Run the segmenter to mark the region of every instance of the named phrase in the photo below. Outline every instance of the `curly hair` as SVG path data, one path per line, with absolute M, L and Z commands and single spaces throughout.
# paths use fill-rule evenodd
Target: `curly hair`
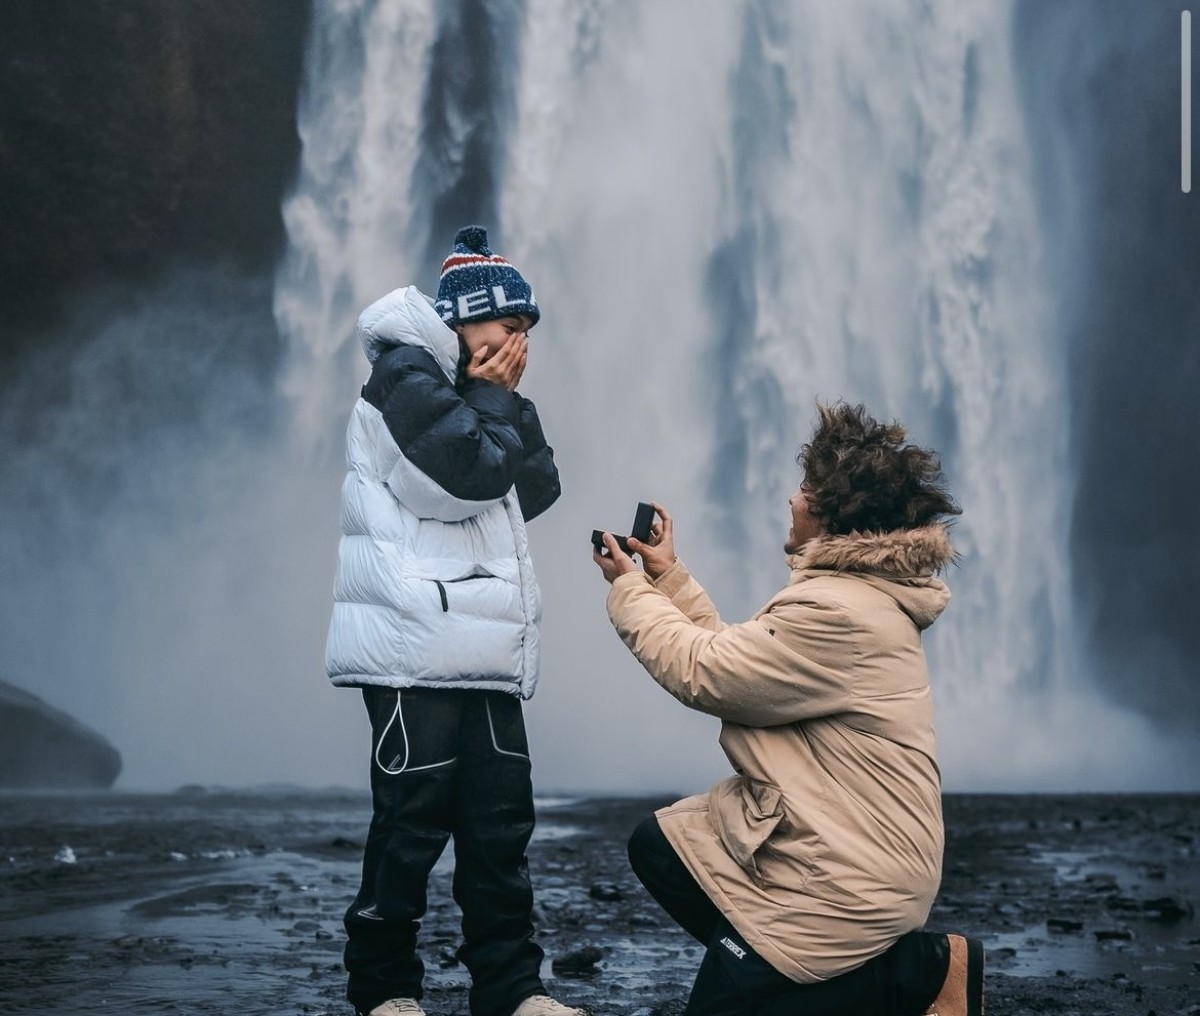
M 881 424 L 869 415 L 863 405 L 851 406 L 841 402 L 832 405 L 816 404 L 821 420 L 810 442 L 802 447 L 796 461 L 804 468 L 804 485 L 810 512 L 832 536 L 858 532 L 882 532 L 920 527 L 962 511 L 946 490 L 939 458 L 935 452 L 905 443 L 906 431 L 900 423 Z

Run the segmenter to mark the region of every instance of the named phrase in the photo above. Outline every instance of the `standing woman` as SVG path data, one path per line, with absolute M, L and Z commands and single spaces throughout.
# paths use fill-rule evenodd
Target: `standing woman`
M 685 1016 L 756 1014 L 888 1016 L 980 1016 L 983 1006 L 983 953 L 976 940 L 921 932 L 940 884 L 943 841 L 940 776 L 922 633 L 944 610 L 950 593 L 938 576 L 955 558 L 944 519 L 961 511 L 945 490 L 936 454 L 906 443 L 903 426 L 876 422 L 861 406 L 820 406 L 820 426 L 799 455 L 805 478 L 790 500 L 792 525 L 784 546 L 791 572 L 789 582 L 748 622 L 726 625 L 706 592 L 675 557 L 672 518 L 660 504 L 651 542 L 629 541 L 644 563 L 641 571 L 609 533 L 595 559 L 611 586 L 606 605 L 616 631 L 655 681 L 686 705 L 722 719 L 720 742 L 736 774 L 648 818 L 634 832 L 629 847 L 633 870 L 666 911 L 706 948 Z

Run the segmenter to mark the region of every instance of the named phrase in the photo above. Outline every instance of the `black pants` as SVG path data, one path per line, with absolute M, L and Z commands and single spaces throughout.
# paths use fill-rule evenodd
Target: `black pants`
M 526 854 L 535 821 L 527 741 L 519 699 L 506 693 L 463 690 L 363 688 L 372 728 L 371 786 L 374 810 L 364 854 L 361 887 L 343 922 L 349 938 L 345 951 L 349 1000 L 360 1014 L 393 997 L 421 998 L 424 967 L 415 947 L 419 922 L 426 910 L 428 876 L 452 835 L 455 854 L 453 896 L 461 910 L 464 943 L 457 953 L 472 977 L 470 1005 L 473 1016 L 508 1016 L 523 998 L 546 992 L 538 975 L 544 952 L 533 940 L 532 897 Z
M 663 833 L 653 815 L 638 826 L 629 842 L 630 863 L 639 880 L 674 920 L 707 948 L 683 1016 L 845 1016 L 913 1016 L 923 1013 L 939 992 L 949 966 L 949 947 L 945 934 L 911 933 L 902 937 L 889 951 L 852 971 L 823 982 L 800 984 L 784 976 L 760 957 L 730 925 L 686 868 Z

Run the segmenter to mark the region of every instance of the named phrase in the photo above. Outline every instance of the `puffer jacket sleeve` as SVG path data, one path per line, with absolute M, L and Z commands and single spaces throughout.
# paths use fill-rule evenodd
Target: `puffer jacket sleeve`
M 414 346 L 399 346 L 379 358 L 362 393 L 364 399 L 378 409 L 402 456 L 454 498 L 468 502 L 490 502 L 503 496 L 513 486 L 525 458 L 520 435 L 520 406 L 513 394 L 502 387 L 479 379 L 468 379 L 456 390 L 430 353 Z M 402 489 L 393 492 L 403 500 Z
M 553 449 L 547 444 L 536 408 L 532 401 L 514 393 L 520 409 L 519 430 L 524 456 L 516 478 L 516 489 L 523 518 L 528 521 L 543 513 L 557 500 L 561 493 L 558 470 L 553 457 Z
M 623 641 L 655 681 L 688 707 L 748 727 L 770 727 L 845 711 L 851 701 L 847 668 L 825 665 L 775 637 L 770 611 L 745 623 L 726 625 L 716 631 L 695 623 L 660 589 L 655 588 L 642 571 L 619 575 L 612 585 L 607 602 L 609 617 Z M 808 638 L 824 643 L 827 657 L 842 645 L 845 659 L 853 659 L 854 648 L 850 629 L 836 607 L 816 602 L 786 604 L 787 626 L 805 629 Z

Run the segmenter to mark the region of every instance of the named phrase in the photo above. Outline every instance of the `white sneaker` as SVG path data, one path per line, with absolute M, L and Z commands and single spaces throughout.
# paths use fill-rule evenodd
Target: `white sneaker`
M 523 1000 L 514 1011 L 513 1016 L 586 1016 L 584 1010 L 569 1007 L 545 995 L 534 995 Z
M 427 1016 L 417 1001 L 408 998 L 391 999 L 370 1010 L 367 1016 Z

